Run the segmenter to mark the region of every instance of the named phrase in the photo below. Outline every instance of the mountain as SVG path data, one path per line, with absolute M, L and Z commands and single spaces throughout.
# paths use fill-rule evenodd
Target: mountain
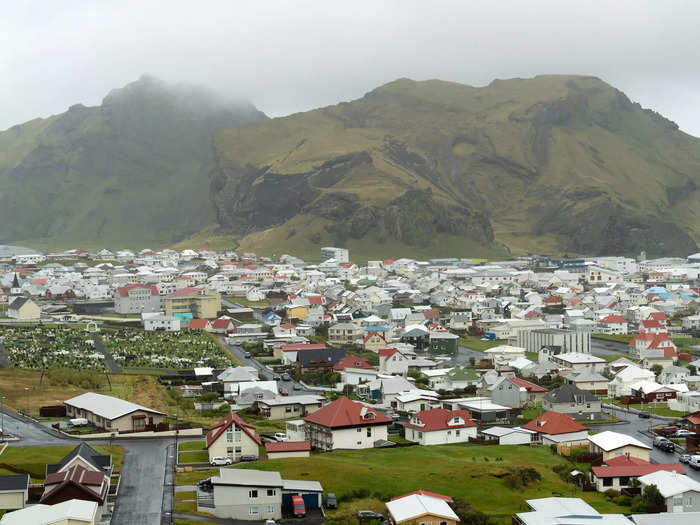
M 530 79 L 497 80 L 482 88 L 435 80 L 420 82 L 402 79 L 386 84 L 351 102 L 215 132 L 216 165 L 210 187 L 221 237 L 236 236 L 241 248 L 267 253 L 317 254 L 320 244 L 347 246 L 359 257 L 414 255 L 497 256 L 507 253 L 632 254 L 644 249 L 650 254 L 685 254 L 696 251 L 700 228 L 700 140 L 681 132 L 675 123 L 629 100 L 628 96 L 597 78 L 582 76 L 540 76 Z
M 65 113 L 15 126 L 0 133 L 0 242 L 20 242 L 38 247 L 125 246 L 167 245 L 193 234 L 215 222 L 215 212 L 210 199 L 210 176 L 215 160 L 211 136 L 215 129 L 260 121 L 268 118 L 247 102 L 226 102 L 200 88 L 182 85 L 171 86 L 149 76 L 144 76 L 137 81 L 109 93 L 98 107 L 72 106 Z

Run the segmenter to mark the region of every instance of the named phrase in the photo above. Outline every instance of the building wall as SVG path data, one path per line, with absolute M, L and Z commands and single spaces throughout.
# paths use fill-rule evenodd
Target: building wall
M 116 419 L 112 420 L 106 419 L 92 412 L 86 410 L 78 409 L 70 405 L 66 405 L 67 417 L 79 418 L 77 417 L 85 418 L 96 427 L 111 431 L 118 431 L 125 432 L 134 430 L 132 415 L 146 415 L 145 423 L 149 423 L 149 418 L 153 418 L 153 424 L 158 424 L 163 422 L 164 416 L 144 411 L 136 411 Z
M 517 407 L 521 407 L 526 399 L 525 392 L 521 394 L 520 387 L 508 381 L 502 381 L 492 393 L 493 402 L 497 404 L 514 408 Z
M 195 318 L 206 319 L 211 319 L 216 318 L 218 313 L 221 309 L 221 298 L 220 294 L 207 290 L 205 295 L 179 296 L 165 298 L 165 311 L 167 316 L 172 316 L 176 313 L 192 313 Z
M 27 494 L 23 491 L 11 491 L 6 492 L 0 492 L 0 509 L 19 509 L 24 508 L 27 497 Z
M 306 422 L 306 439 L 310 441 L 312 447 L 321 450 L 354 449 L 358 449 L 373 448 L 374 442 L 378 440 L 387 440 L 388 436 L 388 425 L 361 426 L 343 429 L 332 430 L 317 424 Z
M 396 525 L 404 524 L 417 525 L 426 525 L 430 524 L 435 525 L 439 525 L 444 523 L 446 525 L 457 525 L 458 522 L 454 520 L 439 516 L 430 514 L 423 514 L 425 515 L 413 517 L 407 520 L 396 522 L 395 521 Z
M 475 438 L 477 433 L 477 427 L 462 428 L 438 430 L 427 432 L 411 428 L 406 428 L 405 433 L 406 440 L 417 442 L 421 445 L 435 445 L 468 442 L 469 438 Z
M 20 319 L 39 319 L 41 315 L 40 307 L 36 305 L 33 301 L 27 301 L 19 310 L 15 310 L 10 307 L 7 311 L 7 315 L 9 318 Z
M 551 403 L 543 400 L 543 409 L 546 411 L 553 411 L 566 414 L 589 413 L 601 413 L 601 403 L 599 400 L 586 403 Z
M 518 330 L 517 346 L 526 348 L 528 352 L 538 352 L 544 346 L 560 346 L 566 349 L 562 351 L 570 353 L 573 352 L 591 353 L 591 336 L 590 332 L 574 331 L 530 330 Z
M 234 460 L 238 460 L 243 455 L 259 456 L 259 450 L 258 445 L 243 431 L 231 433 L 225 432 L 208 448 L 209 462 L 215 457 L 229 457 Z M 228 438 L 230 434 L 232 438 L 231 442 Z
M 244 486 L 214 485 L 214 513 L 216 517 L 250 521 L 263 521 L 269 519 L 282 519 L 282 488 L 254 487 Z M 257 497 L 251 497 L 249 492 L 257 490 Z M 273 495 L 267 496 L 267 490 L 274 491 Z M 212 509 L 203 508 L 206 513 Z M 255 509 L 258 512 L 252 513 Z
M 268 453 L 267 455 L 269 460 L 283 458 L 306 457 L 310 456 L 310 451 L 297 451 L 295 452 L 284 452 Z
M 320 403 L 313 405 L 303 405 L 295 404 L 284 406 L 269 406 L 269 415 L 266 419 L 287 419 L 291 417 L 302 417 L 312 413 L 319 409 L 321 405 Z
M 593 452 L 602 453 L 604 462 L 610 459 L 628 454 L 632 457 L 640 458 L 646 461 L 650 461 L 650 450 L 630 445 L 609 451 L 604 451 L 595 445 L 591 444 L 591 451 Z
M 700 512 L 700 492 L 693 491 L 689 491 L 678 496 L 666 498 L 667 512 L 671 513 L 688 512 Z

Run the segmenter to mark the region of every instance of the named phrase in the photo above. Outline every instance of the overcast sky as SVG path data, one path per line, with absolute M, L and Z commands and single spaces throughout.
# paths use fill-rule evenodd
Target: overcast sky
M 36 117 L 62 112 L 75 102 L 96 106 L 110 89 L 126 84 L 146 72 L 170 82 L 203 84 L 232 97 L 245 97 L 270 116 L 278 116 L 356 98 L 379 85 L 399 77 L 418 79 L 436 78 L 483 86 L 495 78 L 527 77 L 549 73 L 595 74 L 628 94 L 630 98 L 671 118 L 684 130 L 700 137 L 700 30 L 700 2 L 674 0 L 589 2 L 556 0 L 498 1 L 327 0 L 307 1 L 164 0 L 36 1 L 4 0 L 0 17 L 0 130 Z

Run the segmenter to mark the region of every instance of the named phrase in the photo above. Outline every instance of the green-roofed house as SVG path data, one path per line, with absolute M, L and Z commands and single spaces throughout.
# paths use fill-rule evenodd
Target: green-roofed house
M 454 369 L 450 371 L 447 375 L 446 381 L 449 385 L 449 390 L 462 389 L 472 385 L 477 386 L 480 380 L 481 375 L 476 369 L 455 367 Z

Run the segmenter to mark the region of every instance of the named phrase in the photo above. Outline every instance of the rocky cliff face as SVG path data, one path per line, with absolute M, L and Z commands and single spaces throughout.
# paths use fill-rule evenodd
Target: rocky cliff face
M 302 217 L 318 217 L 324 229 L 312 233 L 316 241 L 341 243 L 379 237 L 408 247 L 421 245 L 443 235 L 451 239 L 448 253 L 474 255 L 476 244 L 485 248 L 503 244 L 515 250 L 581 253 L 630 253 L 643 249 L 656 254 L 684 253 L 694 250 L 700 234 L 700 218 L 693 210 L 700 201 L 700 141 L 679 131 L 674 123 L 630 101 L 624 94 L 594 77 L 550 76 L 494 82 L 483 89 L 438 81 L 416 82 L 404 79 L 381 87 L 352 102 L 217 133 L 215 143 L 218 160 L 211 191 L 221 226 L 240 236 L 243 244 L 258 231 L 284 231 L 285 238 L 301 242 L 306 234 L 294 225 Z

